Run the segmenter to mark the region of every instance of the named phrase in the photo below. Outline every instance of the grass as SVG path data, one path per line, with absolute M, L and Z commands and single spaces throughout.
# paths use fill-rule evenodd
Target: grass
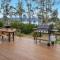
M 55 43 L 58 44 L 60 44 L 60 39 L 57 39 Z

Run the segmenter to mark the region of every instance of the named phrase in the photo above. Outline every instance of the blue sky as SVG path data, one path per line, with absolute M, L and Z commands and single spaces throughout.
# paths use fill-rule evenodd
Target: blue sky
M 54 9 L 58 9 L 59 16 L 60 18 L 60 1 L 59 3 L 60 0 L 55 0 L 59 2 L 55 4 L 57 5 L 54 6 Z M 17 7 L 18 0 L 12 0 L 11 2 L 11 6 L 12 5 L 15 7 Z M 23 8 L 23 10 L 24 8 L 26 12 L 27 11 L 26 2 L 25 0 L 22 0 Z M 31 2 L 32 6 L 32 8 L 34 8 L 38 5 L 34 2 Z M 1 17 L 1 13 L 0 15 Z M 0 0 L 0 1 L 1 1 L 2 0 Z M 35 12 L 35 9 L 34 10 Z
M 57 9 L 58 10 L 58 14 L 60 18 L 60 0 L 55 0 L 56 2 L 55 7 L 54 5 L 54 9 Z M 26 1 L 24 0 L 22 0 L 23 4 L 23 8 L 26 10 L 27 9 L 26 5 Z M 16 6 L 16 5 L 18 2 L 18 0 L 12 0 L 12 5 Z M 35 8 L 37 5 L 35 2 L 32 2 L 32 8 Z

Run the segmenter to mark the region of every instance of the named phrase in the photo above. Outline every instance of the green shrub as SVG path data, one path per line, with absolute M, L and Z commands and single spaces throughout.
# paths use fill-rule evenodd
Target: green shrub
M 12 28 L 16 28 L 18 32 L 19 30 L 21 33 L 28 34 L 32 32 L 34 30 L 32 29 L 36 27 L 36 26 L 32 24 L 26 24 L 20 23 L 19 21 L 15 21 L 11 23 Z
M 4 22 L 0 21 L 0 27 L 3 27 L 3 23 Z
M 19 21 L 15 21 L 11 23 L 11 27 L 13 28 L 20 29 L 21 23 Z
M 22 27 L 21 32 L 25 34 L 33 33 L 32 32 L 34 27 L 35 29 L 36 26 L 32 24 L 23 24 Z
M 55 27 L 58 28 L 56 29 L 60 31 L 60 21 L 59 21 L 57 23 L 56 21 Z

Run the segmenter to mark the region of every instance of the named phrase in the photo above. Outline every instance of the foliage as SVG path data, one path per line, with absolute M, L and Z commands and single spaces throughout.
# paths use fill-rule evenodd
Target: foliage
M 59 21 L 59 18 L 57 17 L 52 17 L 50 18 L 49 18 L 48 22 L 54 22 Z
M 60 21 L 57 21 L 56 23 L 56 27 L 60 32 Z
M 6 25 L 7 24 L 10 23 L 8 22 L 8 15 L 10 14 L 10 3 L 11 3 L 11 0 L 1 0 L 1 12 L 3 14 L 3 19 L 4 19 Z M 3 13 L 2 12 L 3 12 Z
M 22 14 L 22 7 L 20 3 L 19 2 L 18 9 L 18 13 L 20 17 Z
M 32 32 L 34 27 L 37 27 L 35 25 L 31 24 L 23 24 L 21 32 L 25 34 L 28 34 Z
M 60 44 L 60 39 L 57 39 L 55 42 L 55 44 Z
M 18 29 L 16 30 L 22 32 L 20 33 L 28 34 L 33 32 L 33 28 L 37 27 L 36 26 L 32 24 L 24 24 L 18 21 L 15 21 L 11 23 L 11 25 L 12 27 Z
M 57 17 L 58 16 L 58 12 L 57 9 L 53 11 L 52 14 L 53 17 Z
M 54 10 L 51 15 L 51 18 L 48 20 L 51 21 L 55 22 L 59 20 L 58 15 L 58 10 Z
M 42 19 L 42 23 L 47 23 L 50 15 L 51 15 L 50 12 L 51 14 L 53 10 L 52 9 L 53 4 L 52 6 L 53 2 L 54 1 L 48 0 L 34 0 L 38 2 L 36 3 L 40 3 L 39 4 L 40 11 L 38 13 L 38 17 L 41 21 Z M 48 6 L 48 7 L 47 8 L 47 6 Z M 40 22 L 40 21 L 39 20 L 39 22 Z
M 22 1 L 18 1 L 18 6 L 17 10 L 19 17 L 21 16 L 21 18 L 20 18 L 22 23 L 22 14 L 23 12 Z
M 3 27 L 3 23 L 4 22 L 0 21 L 0 27 Z
M 21 24 L 20 21 L 14 21 L 11 23 L 11 27 L 14 28 L 19 29 Z

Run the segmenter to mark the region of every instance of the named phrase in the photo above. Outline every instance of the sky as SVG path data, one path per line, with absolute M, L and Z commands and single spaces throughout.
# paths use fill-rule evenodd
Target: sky
M 55 3 L 54 9 L 57 9 L 58 11 L 58 16 L 60 19 L 60 0 L 56 0 L 56 5 Z M 34 11 L 34 15 L 36 18 L 38 11 L 38 10 L 34 8 L 38 5 L 36 3 L 31 1 L 32 7 L 32 8 Z M 12 6 L 17 7 L 18 0 L 12 0 L 11 3 Z M 28 10 L 26 6 L 26 1 L 24 0 L 22 0 L 23 10 L 24 8 L 27 13 L 27 9 Z M 3 16 L 0 12 L 0 17 L 2 17 Z M 1 0 L 0 0 L 0 4 L 1 2 Z M 28 14 L 26 14 L 26 15 L 27 15 Z

